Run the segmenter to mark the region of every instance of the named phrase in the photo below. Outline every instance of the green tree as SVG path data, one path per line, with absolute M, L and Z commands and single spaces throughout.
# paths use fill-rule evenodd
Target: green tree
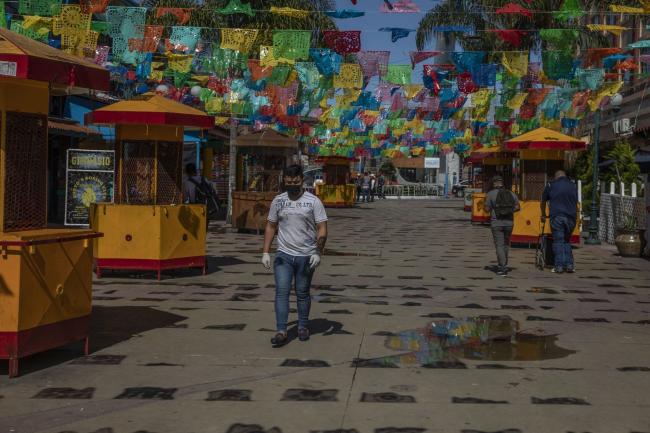
M 219 28 L 253 28 L 261 30 L 251 51 L 251 55 L 255 56 L 260 45 L 272 45 L 273 30 L 285 29 L 314 30 L 312 36 L 312 46 L 322 46 L 322 30 L 331 29 L 337 29 L 334 20 L 323 12 L 335 8 L 334 0 L 278 0 L 274 1 L 262 0 L 242 0 L 241 4 L 250 4 L 254 16 L 240 13 L 228 15 L 220 14 L 218 10 L 225 8 L 231 0 L 206 0 L 200 3 L 196 0 L 152 0 L 150 6 L 154 8 L 159 7 L 194 8 L 187 26 L 203 27 L 202 36 L 210 40 L 219 41 Z M 167 26 L 164 34 L 168 37 L 171 26 L 176 25 L 175 19 L 168 14 L 156 19 L 153 8 L 147 18 L 147 23 Z M 306 18 L 302 18 L 270 13 L 269 9 L 273 6 L 305 10 L 309 12 Z
M 636 150 L 630 145 L 629 141 L 624 139 L 618 141 L 610 151 L 605 155 L 606 159 L 613 161 L 613 164 L 609 165 L 603 174 L 603 180 L 608 184 L 611 182 L 618 184 L 622 181 L 628 188 L 632 183 L 636 183 L 638 188 L 640 185 L 639 179 L 640 171 L 640 167 L 635 161 Z
M 419 24 L 416 35 L 417 49 L 422 50 L 429 43 L 442 36 L 447 42 L 456 40 L 464 50 L 510 50 L 515 49 L 510 43 L 502 41 L 496 34 L 486 30 L 501 29 L 518 29 L 523 31 L 521 49 L 528 49 L 536 47 L 548 48 L 548 43 L 540 39 L 539 29 L 577 29 L 578 34 L 572 48 L 592 48 L 609 46 L 607 37 L 600 32 L 590 32 L 585 28 L 587 13 L 578 20 L 567 20 L 557 19 L 553 11 L 560 11 L 565 0 L 533 0 L 529 2 L 517 2 L 532 11 L 532 18 L 519 14 L 496 14 L 495 11 L 513 0 L 442 0 L 425 14 Z M 610 4 L 638 6 L 638 1 L 634 0 L 600 1 L 589 0 L 581 2 L 583 11 L 608 11 Z M 437 32 L 435 27 L 449 25 L 471 26 L 475 31 L 475 35 L 470 35 L 459 32 Z

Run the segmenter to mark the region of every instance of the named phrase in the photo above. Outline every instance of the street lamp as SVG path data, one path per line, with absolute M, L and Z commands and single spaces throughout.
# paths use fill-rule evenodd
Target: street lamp
M 601 112 L 599 107 L 594 114 L 594 127 L 595 127 L 593 148 L 592 171 L 593 175 L 592 180 L 592 191 L 590 215 L 589 235 L 584 244 L 593 245 L 598 245 L 601 243 L 598 237 L 598 227 L 597 193 L 599 178 L 599 168 L 598 164 L 599 158 L 599 147 Z M 609 102 L 615 112 L 618 112 L 623 101 L 623 96 L 617 93 L 611 97 Z

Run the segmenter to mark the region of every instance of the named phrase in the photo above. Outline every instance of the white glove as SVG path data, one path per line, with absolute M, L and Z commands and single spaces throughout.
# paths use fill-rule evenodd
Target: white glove
M 311 269 L 314 269 L 319 266 L 321 259 L 319 255 L 318 254 L 314 254 L 310 256 L 309 264 Z
M 263 265 L 266 269 L 270 269 L 271 267 L 271 257 L 269 253 L 263 253 L 262 259 L 262 263 Z

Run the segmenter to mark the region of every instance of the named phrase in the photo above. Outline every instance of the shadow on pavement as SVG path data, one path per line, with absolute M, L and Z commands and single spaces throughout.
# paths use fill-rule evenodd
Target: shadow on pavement
M 139 334 L 156 329 L 167 327 L 186 319 L 186 317 L 148 307 L 136 306 L 93 306 L 90 328 L 90 355 L 130 339 Z M 79 358 L 83 358 L 83 342 L 75 342 L 62 347 L 39 353 L 20 359 L 20 372 L 21 376 L 58 365 Z M 8 374 L 8 363 L 3 360 L 0 364 L 0 376 Z

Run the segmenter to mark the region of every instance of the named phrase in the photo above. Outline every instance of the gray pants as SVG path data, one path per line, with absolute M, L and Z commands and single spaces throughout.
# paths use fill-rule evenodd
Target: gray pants
M 495 245 L 498 264 L 500 268 L 506 268 L 508 263 L 508 256 L 510 243 L 510 239 L 513 229 L 513 224 L 508 226 L 491 226 L 491 230 L 493 235 Z

